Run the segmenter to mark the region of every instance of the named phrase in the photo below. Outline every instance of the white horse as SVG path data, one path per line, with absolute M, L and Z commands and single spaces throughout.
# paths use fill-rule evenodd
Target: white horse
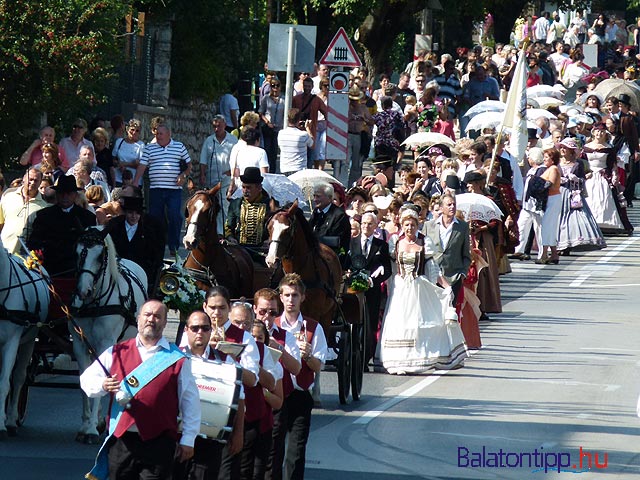
M 22 387 L 26 378 L 26 370 L 33 351 L 38 330 L 36 323 L 46 321 L 49 305 L 49 295 L 48 284 L 44 277 L 46 273 L 42 268 L 42 274 L 36 270 L 26 268 L 22 259 L 8 253 L 0 239 L 0 420 L 0 438 L 17 435 L 18 411 L 18 401 Z M 8 402 L 6 401 L 10 391 L 11 395 Z
M 71 310 L 76 323 L 81 329 L 85 339 L 98 355 L 123 338 L 130 338 L 135 335 L 135 322 L 138 311 L 146 300 L 147 277 L 143 269 L 137 264 L 129 260 L 118 258 L 111 238 L 101 228 L 88 228 L 79 239 L 76 248 L 78 258 L 77 289 L 72 301 Z M 91 444 L 97 444 L 99 440 L 98 427 L 101 399 L 90 399 L 82 392 L 83 402 L 82 425 L 76 440 Z M 81 374 L 94 360 L 90 355 L 86 345 L 71 322 L 69 328 L 73 338 L 73 348 Z

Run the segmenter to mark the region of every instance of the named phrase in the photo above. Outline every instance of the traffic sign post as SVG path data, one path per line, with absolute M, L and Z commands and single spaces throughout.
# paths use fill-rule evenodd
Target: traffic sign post
M 353 68 L 363 66 L 355 50 L 344 29 L 341 26 L 338 31 L 330 43 L 324 54 L 318 63 L 330 66 L 345 67 Z

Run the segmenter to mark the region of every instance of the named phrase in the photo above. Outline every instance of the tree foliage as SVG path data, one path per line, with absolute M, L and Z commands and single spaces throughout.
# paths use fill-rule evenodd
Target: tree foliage
M 127 1 L 118 0 L 0 0 L 0 157 L 5 163 L 16 156 L 24 145 L 24 130 L 33 126 L 45 111 L 51 124 L 81 113 L 87 108 L 105 101 L 104 90 L 106 81 L 113 76 L 114 67 L 121 53 L 121 36 L 124 32 L 123 20 L 130 6 Z

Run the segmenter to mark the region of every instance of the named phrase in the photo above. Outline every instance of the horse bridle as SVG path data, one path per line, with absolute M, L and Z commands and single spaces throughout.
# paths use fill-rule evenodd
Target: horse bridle
M 290 257 L 289 254 L 293 245 L 293 241 L 295 233 L 296 225 L 295 219 L 293 219 L 282 210 L 273 214 L 269 221 L 273 220 L 278 213 L 284 213 L 290 224 L 289 227 L 291 230 L 289 237 L 288 242 L 284 242 L 283 240 L 279 239 L 271 239 L 269 244 L 274 243 L 278 245 L 282 245 L 286 250 L 281 258 L 285 259 Z
M 106 270 L 108 262 L 108 254 L 106 250 L 104 240 L 98 231 L 97 233 L 89 232 L 83 235 L 78 241 L 78 245 L 83 245 L 78 264 L 78 278 L 84 273 L 89 274 L 92 279 L 92 287 L 96 293 L 101 290 L 105 280 Z M 101 246 L 103 247 L 100 267 L 96 273 L 85 268 L 84 267 L 89 248 L 96 246 Z M 94 305 L 102 298 L 110 296 L 115 288 L 115 281 L 103 296 L 93 298 Z M 76 288 L 75 297 L 79 293 Z M 97 283 L 100 282 L 99 289 Z
M 196 232 L 194 235 L 194 239 L 199 242 L 203 241 L 205 236 L 208 231 L 208 228 L 199 235 L 198 234 L 198 222 L 189 221 L 191 216 L 187 216 L 185 224 L 186 223 L 187 230 L 191 225 L 195 226 Z M 208 214 L 208 225 L 212 225 L 214 218 L 214 213 L 215 209 L 213 205 L 213 201 L 210 200 L 211 204 Z M 207 191 L 201 190 L 193 194 L 193 196 L 188 200 L 187 206 L 197 195 L 201 194 L 206 196 L 211 197 Z M 187 214 L 188 212 L 188 206 L 187 208 Z

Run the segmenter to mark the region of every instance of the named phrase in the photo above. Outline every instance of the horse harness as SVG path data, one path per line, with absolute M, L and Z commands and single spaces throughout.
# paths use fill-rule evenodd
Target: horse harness
M 10 266 L 9 281 L 9 286 L 2 289 L 0 289 L 0 293 L 5 292 L 4 298 L 0 301 L 0 318 L 6 319 L 19 326 L 28 327 L 41 324 L 38 320 L 34 322 L 34 318 L 38 318 L 41 310 L 41 305 L 38 290 L 35 286 L 38 282 L 45 282 L 49 287 L 50 283 L 46 277 L 35 278 L 29 273 L 29 269 L 23 264 L 17 261 L 7 252 Z M 7 309 L 5 305 L 8 299 L 10 291 L 19 286 L 24 306 L 24 310 Z M 26 296 L 24 286 L 33 285 L 36 296 L 36 307 L 34 312 L 29 312 L 28 300 Z M 13 278 L 18 279 L 18 267 L 31 280 L 24 282 L 20 281 L 14 284 Z
M 125 325 L 136 325 L 136 319 L 135 314 L 137 306 L 133 292 L 133 281 L 143 293 L 145 288 L 136 275 L 124 265 L 118 263 L 118 272 L 127 283 L 127 290 L 123 293 L 120 289 L 117 279 L 112 280 L 104 293 L 94 298 L 91 303 L 76 307 L 70 307 L 71 315 L 82 317 L 94 317 L 110 315 L 121 315 L 125 320 Z M 78 243 L 84 246 L 80 253 L 78 275 L 85 273 L 90 275 L 93 280 L 92 284 L 96 292 L 103 290 L 108 262 L 108 253 L 105 247 L 104 239 L 98 230 L 90 230 L 81 237 Z M 103 247 L 101 264 L 97 273 L 84 268 L 88 249 L 99 245 Z M 119 303 L 115 305 L 100 305 L 101 300 L 108 300 L 118 286 L 118 295 Z M 77 297 L 77 289 L 73 295 Z

